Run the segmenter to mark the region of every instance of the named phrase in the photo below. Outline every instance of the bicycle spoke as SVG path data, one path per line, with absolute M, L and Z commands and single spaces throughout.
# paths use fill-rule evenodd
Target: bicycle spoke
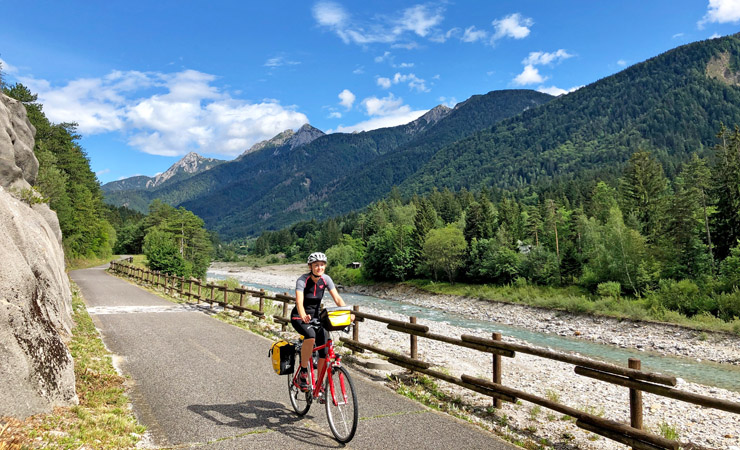
M 344 443 L 349 442 L 355 434 L 358 420 L 358 406 L 353 383 L 346 369 L 342 367 L 333 367 L 327 375 L 327 379 L 325 385 L 326 407 L 327 417 L 331 430 L 337 441 Z

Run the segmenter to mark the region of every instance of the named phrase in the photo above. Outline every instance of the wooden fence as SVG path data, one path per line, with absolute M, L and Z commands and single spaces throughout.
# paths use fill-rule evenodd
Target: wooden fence
M 629 359 L 627 367 L 596 361 L 578 356 L 525 345 L 502 342 L 500 333 L 493 333 L 490 339 L 465 334 L 457 338 L 431 333 L 426 325 L 418 324 L 415 317 L 409 317 L 408 322 L 362 312 L 356 304 L 353 308 L 356 320 L 352 330 L 352 338 L 341 337 L 340 341 L 352 351 L 361 353 L 370 351 L 387 357 L 389 362 L 412 371 L 422 373 L 491 397 L 496 408 L 501 407 L 501 401 L 514 402 L 521 399 L 575 418 L 578 427 L 637 449 L 679 449 L 679 442 L 643 430 L 643 414 L 642 391 L 706 407 L 740 414 L 740 403 L 692 393 L 675 389 L 677 381 L 675 377 L 640 370 L 640 359 Z M 504 385 L 502 379 L 502 357 L 514 358 L 518 352 L 574 365 L 574 374 L 629 388 L 630 425 L 604 418 Z M 164 289 L 166 293 L 193 301 L 214 304 L 243 313 L 247 312 L 259 318 L 266 317 L 265 301 L 282 302 L 282 314 L 272 314 L 273 320 L 281 324 L 284 332 L 290 322 L 288 315 L 289 304 L 295 302 L 295 298 L 287 293 L 270 295 L 264 290 L 257 290 L 240 287 L 234 289 L 193 278 L 187 279 L 112 261 L 111 270 L 140 282 Z M 431 364 L 418 359 L 417 342 L 419 337 L 475 350 L 492 355 L 493 376 L 491 380 L 465 375 L 457 377 L 431 369 Z M 404 356 L 360 341 L 361 321 L 370 320 L 386 323 L 388 330 L 408 334 L 410 338 L 409 357 Z

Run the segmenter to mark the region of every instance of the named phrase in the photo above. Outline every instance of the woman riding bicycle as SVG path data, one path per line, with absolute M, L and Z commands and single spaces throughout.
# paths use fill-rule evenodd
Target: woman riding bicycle
M 308 362 L 315 346 L 320 346 L 326 344 L 328 337 L 328 332 L 322 328 L 316 329 L 308 324 L 312 318 L 318 318 L 324 291 L 328 289 L 330 294 L 337 306 L 345 306 L 344 300 L 340 296 L 332 279 L 324 273 L 327 265 L 327 258 L 325 254 L 320 252 L 314 252 L 309 255 L 307 262 L 310 272 L 301 276 L 296 283 L 296 305 L 291 312 L 291 324 L 304 338 L 304 342 L 301 348 L 301 372 L 299 376 L 299 387 L 306 390 L 308 386 Z M 318 372 L 320 373 L 326 361 L 326 349 L 321 349 L 319 353 Z

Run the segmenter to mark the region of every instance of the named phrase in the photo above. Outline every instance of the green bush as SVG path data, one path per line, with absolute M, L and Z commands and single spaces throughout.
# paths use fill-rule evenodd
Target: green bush
M 621 283 L 613 281 L 611 282 L 604 282 L 597 285 L 596 291 L 599 296 L 606 297 L 619 298 L 621 294 Z
M 718 315 L 721 319 L 729 322 L 740 317 L 740 290 L 736 289 L 728 293 L 721 293 L 715 296 L 717 304 Z
M 680 281 L 670 280 L 661 280 L 659 284 L 659 290 L 654 294 L 658 296 L 660 302 L 666 309 L 676 311 L 687 316 L 692 316 L 706 311 L 711 313 L 716 311 L 716 299 L 710 295 L 704 294 L 694 282 L 686 279 Z

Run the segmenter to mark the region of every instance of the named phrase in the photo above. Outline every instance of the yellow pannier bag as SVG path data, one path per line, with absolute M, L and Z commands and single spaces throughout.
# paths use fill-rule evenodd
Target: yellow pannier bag
M 294 345 L 286 341 L 282 340 L 281 341 L 274 343 L 268 353 L 271 358 L 272 366 L 276 374 L 281 375 L 288 375 L 292 374 L 294 369 L 295 351 Z
M 322 310 L 320 314 L 321 323 L 324 329 L 331 331 L 335 331 L 343 329 L 351 324 L 351 309 L 348 307 L 330 307 Z

